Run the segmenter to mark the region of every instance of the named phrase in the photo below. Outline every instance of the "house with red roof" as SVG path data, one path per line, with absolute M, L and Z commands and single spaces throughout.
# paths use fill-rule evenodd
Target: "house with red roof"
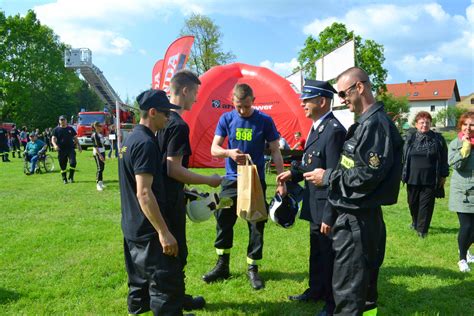
M 397 97 L 406 97 L 408 98 L 410 110 L 408 120 L 411 125 L 417 113 L 421 111 L 427 111 L 434 118 L 440 110 L 456 106 L 456 103 L 460 101 L 460 97 L 456 79 L 444 80 L 436 80 L 430 81 L 426 80 L 419 82 L 413 82 L 409 79 L 406 83 L 392 84 L 386 84 L 387 92 L 392 94 Z M 449 120 L 446 124 L 446 126 L 454 126 L 455 124 L 454 120 Z

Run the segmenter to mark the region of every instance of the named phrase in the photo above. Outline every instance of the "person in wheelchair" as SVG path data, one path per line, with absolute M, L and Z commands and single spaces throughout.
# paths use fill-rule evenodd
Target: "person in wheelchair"
M 24 153 L 25 161 L 31 162 L 30 163 L 30 169 L 28 175 L 34 174 L 38 160 L 41 155 L 45 153 L 47 146 L 43 141 L 38 139 L 36 133 L 32 133 L 28 136 L 30 137 L 30 141 L 27 143 L 25 152 Z

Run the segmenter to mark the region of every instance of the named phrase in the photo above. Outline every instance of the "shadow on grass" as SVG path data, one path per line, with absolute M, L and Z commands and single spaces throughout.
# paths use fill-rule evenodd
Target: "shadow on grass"
M 239 314 L 247 315 L 272 316 L 276 315 L 283 316 L 292 316 L 296 315 L 300 316 L 309 315 L 314 315 L 323 308 L 323 303 L 314 303 L 304 302 L 306 303 L 288 301 L 282 302 L 271 302 L 267 301 L 255 302 L 225 302 L 224 298 L 222 302 L 210 303 L 206 303 L 205 311 L 217 315 L 235 315 Z
M 441 227 L 431 226 L 429 232 L 432 234 L 457 234 L 459 230 L 459 228 L 447 227 Z
M 379 310 L 385 314 L 414 315 L 412 314 L 445 315 L 461 315 L 470 314 L 474 307 L 474 301 L 473 297 L 474 289 L 474 282 L 469 280 L 470 275 L 451 270 L 434 267 L 411 266 L 409 267 L 382 267 L 379 279 L 379 303 L 383 307 Z M 442 279 L 452 284 L 448 286 L 436 286 L 437 279 Z M 420 282 L 425 282 L 430 279 L 430 286 L 426 287 L 420 286 Z
M 308 272 L 289 272 L 271 271 L 262 270 L 260 273 L 263 279 L 266 280 L 278 281 L 283 280 L 291 280 L 299 282 L 301 282 L 308 276 Z
M 15 301 L 19 299 L 20 297 L 20 295 L 18 293 L 1 288 L 0 289 L 0 305 L 6 304 L 12 301 Z
M 75 180 L 75 183 L 96 183 L 96 180 L 94 179 L 90 180 Z M 120 181 L 116 180 L 105 180 L 103 181 L 105 185 L 114 183 L 118 183 Z

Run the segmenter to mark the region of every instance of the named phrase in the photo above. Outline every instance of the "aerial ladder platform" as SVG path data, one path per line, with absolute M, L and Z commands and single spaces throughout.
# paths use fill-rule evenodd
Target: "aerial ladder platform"
M 100 69 L 92 63 L 92 53 L 90 49 L 86 48 L 80 48 L 78 49 L 65 49 L 65 67 L 78 70 L 83 77 L 107 106 L 111 110 L 115 109 L 116 105 L 116 102 L 118 102 L 122 110 L 127 110 L 121 107 L 124 105 L 119 96 L 112 87 L 107 80 Z

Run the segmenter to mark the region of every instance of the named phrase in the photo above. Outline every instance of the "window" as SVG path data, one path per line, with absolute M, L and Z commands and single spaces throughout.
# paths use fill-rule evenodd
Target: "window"
M 435 105 L 431 105 L 430 108 L 430 110 L 431 112 L 435 112 Z
M 419 93 L 418 92 L 414 92 L 413 95 L 414 96 L 418 96 Z
M 436 96 L 438 95 L 438 90 L 435 90 L 433 94 Z
M 471 98 L 470 101 L 471 104 L 474 104 L 474 98 Z

